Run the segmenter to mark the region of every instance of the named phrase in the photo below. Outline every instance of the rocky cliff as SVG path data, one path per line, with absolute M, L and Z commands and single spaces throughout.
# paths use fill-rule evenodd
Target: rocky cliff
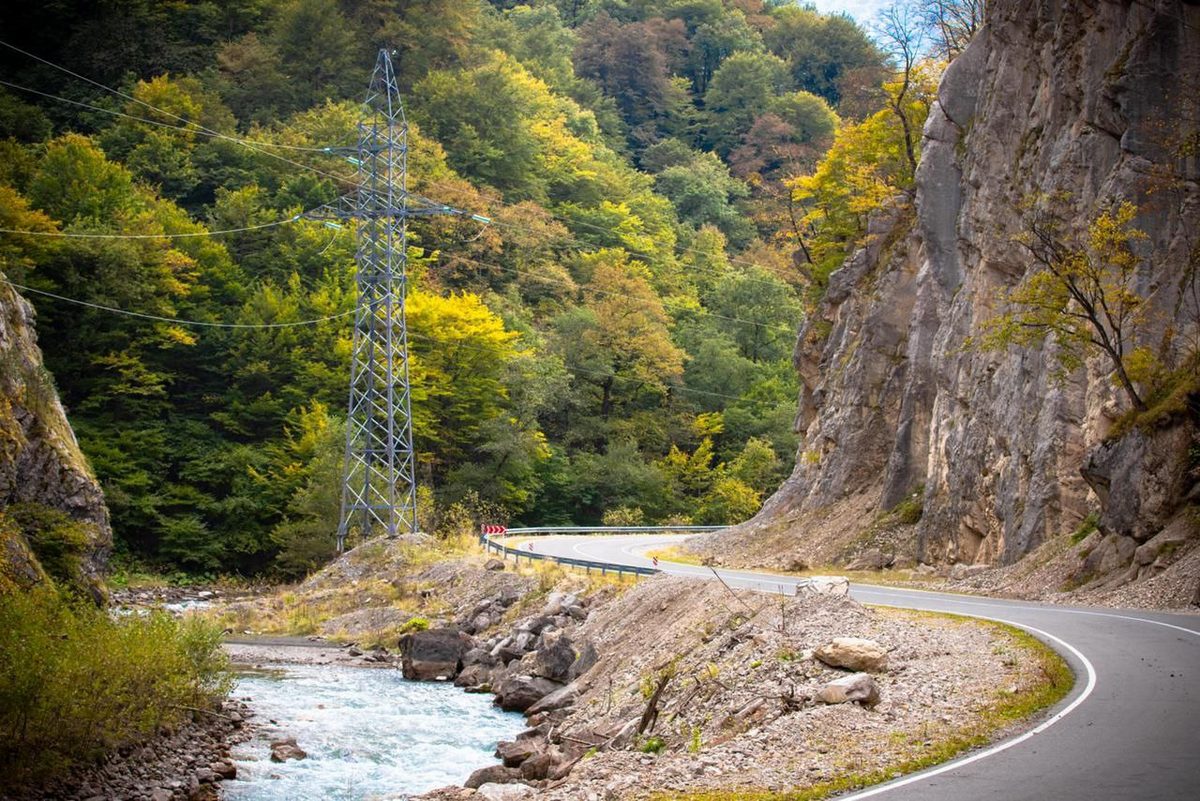
M 1165 568 L 1156 554 L 1133 552 L 1185 513 L 1197 494 L 1197 263 L 1200 259 L 1200 165 L 1196 145 L 1200 91 L 1200 5 L 1193 2 L 1090 2 L 993 0 L 982 32 L 946 70 L 925 129 L 914 204 L 875 216 L 867 242 L 832 276 L 825 297 L 802 331 L 794 358 L 803 385 L 796 427 L 803 437 L 795 471 L 752 522 L 702 547 L 730 561 L 784 564 L 846 561 L 869 546 L 891 558 L 939 564 L 1011 564 L 1049 541 L 1100 526 L 1087 544 L 1092 567 L 1074 566 L 1076 582 L 1115 572 L 1128 578 Z M 1136 289 L 1149 303 L 1140 337 L 1174 373 L 1153 413 L 1134 421 L 1105 361 L 1096 358 L 1063 378 L 1053 341 L 989 352 L 970 345 L 986 320 L 1004 311 L 1004 295 L 1034 268 L 1017 240 L 1023 228 L 1022 200 L 1038 195 L 1056 197 L 1060 215 L 1079 231 L 1109 202 L 1128 200 L 1138 205 L 1137 227 L 1145 232 Z M 1195 533 L 1194 514 L 1175 526 Z
M 23 585 L 39 581 L 46 575 L 33 552 L 40 552 L 49 571 L 78 584 L 98 597 L 102 593 L 100 578 L 112 541 L 108 515 L 99 486 L 79 447 L 37 345 L 32 307 L 5 282 L 0 279 L 0 590 L 8 581 Z

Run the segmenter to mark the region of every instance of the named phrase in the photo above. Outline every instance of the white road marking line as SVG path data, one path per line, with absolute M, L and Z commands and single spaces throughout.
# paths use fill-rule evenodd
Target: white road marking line
M 975 613 L 965 613 L 972 617 L 1008 624 L 1029 631 L 1057 644 L 1075 656 L 1085 668 L 1088 679 L 1082 692 L 1064 708 L 1047 720 L 1025 733 L 1006 740 L 980 752 L 880 785 L 843 797 L 843 801 L 855 801 L 880 795 L 957 769 L 1005 751 L 1045 731 L 1069 715 L 1091 696 L 1097 684 L 1097 675 L 1094 665 L 1078 648 L 1064 640 L 1039 628 L 1002 618 Z M 1002 608 L 1008 610 L 1076 614 L 1120 619 L 1162 626 L 1198 636 L 1200 632 L 1177 625 L 1140 617 L 1050 606 L 1018 606 L 1001 604 Z M 913 592 L 936 596 L 946 603 L 994 608 L 997 604 L 965 599 L 974 597 L 920 590 L 898 589 L 900 593 Z M 784 584 L 796 584 L 796 578 L 759 574 L 745 575 L 744 580 L 762 582 L 773 579 Z M 865 589 L 860 587 L 855 591 L 867 595 L 892 595 L 894 601 L 897 590 L 888 588 L 872 589 L 875 585 L 865 585 Z M 633 548 L 649 548 L 657 542 L 642 542 L 621 548 L 621 552 L 631 556 L 639 556 L 631 552 Z M 719 571 L 729 578 L 742 578 L 731 572 Z M 584 554 L 579 543 L 574 546 L 576 553 Z M 593 559 L 603 561 L 603 557 L 587 556 Z M 684 567 L 679 563 L 672 563 L 677 567 Z
M 1013 621 L 982 615 L 971 616 L 1015 626 L 1047 638 L 1068 650 L 1083 664 L 1087 673 L 1087 683 L 1082 693 L 1067 706 L 1053 716 L 1026 733 L 1004 741 L 985 750 L 891 782 L 873 787 L 850 795 L 841 797 L 841 801 L 854 801 L 871 797 L 895 790 L 960 768 L 1007 750 L 1045 731 L 1079 707 L 1094 691 L 1097 681 L 1097 675 L 1094 667 L 1084 654 L 1071 644 L 1043 630 Z

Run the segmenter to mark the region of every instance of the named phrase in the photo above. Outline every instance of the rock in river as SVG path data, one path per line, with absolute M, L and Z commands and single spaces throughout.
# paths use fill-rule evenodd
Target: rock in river
M 402 654 L 402 669 L 404 678 L 418 680 L 446 680 L 454 678 L 460 670 L 463 657 L 475 645 L 470 636 L 453 627 L 409 633 L 400 638 L 399 644 Z
M 297 745 L 295 737 L 289 737 L 281 740 L 274 741 L 270 744 L 272 761 L 281 763 L 291 759 L 300 760 L 307 758 L 307 753 Z

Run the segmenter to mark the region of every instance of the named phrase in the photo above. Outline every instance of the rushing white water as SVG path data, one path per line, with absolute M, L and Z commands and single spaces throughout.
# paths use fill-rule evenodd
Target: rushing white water
M 226 798 L 235 801 L 299 801 L 303 799 L 398 799 L 450 784 L 461 784 L 474 769 L 496 762 L 492 754 L 498 740 L 511 738 L 525 726 L 523 716 L 496 710 L 489 694 L 468 694 L 450 684 L 406 681 L 396 670 L 323 666 L 287 666 L 241 677 L 235 697 L 249 697 L 260 728 L 257 737 L 234 748 L 239 777 L 222 785 Z M 307 759 L 279 764 L 270 761 L 269 741 L 291 735 L 308 754 Z

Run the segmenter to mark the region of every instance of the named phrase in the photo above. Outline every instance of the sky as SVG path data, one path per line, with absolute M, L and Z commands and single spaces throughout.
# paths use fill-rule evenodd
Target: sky
M 862 25 L 866 25 L 873 20 L 878 10 L 888 4 L 888 0 L 807 0 L 820 11 L 826 13 L 845 12 Z

